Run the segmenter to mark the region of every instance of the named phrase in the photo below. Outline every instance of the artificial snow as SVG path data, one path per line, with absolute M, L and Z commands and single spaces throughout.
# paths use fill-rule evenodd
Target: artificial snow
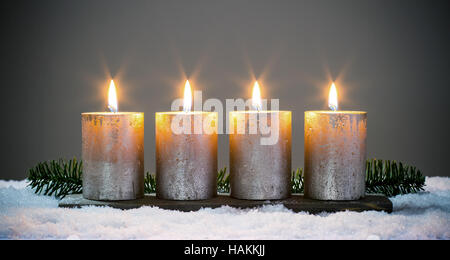
M 360 213 L 353 212 L 325 213 L 314 215 L 306 213 L 295 213 L 282 206 L 264 206 L 260 208 L 243 210 L 225 206 L 217 209 L 205 209 L 195 212 L 183 212 L 164 210 L 152 207 L 145 207 L 126 211 L 104 207 L 86 207 L 79 209 L 58 208 L 58 200 L 54 198 L 35 194 L 27 185 L 26 181 L 0 181 L 0 239 L 66 239 L 70 240 L 87 239 L 236 239 L 248 240 L 255 239 L 424 239 L 450 239 L 450 177 L 427 177 L 425 191 L 418 194 L 410 194 L 393 197 L 394 212 L 390 214 L 382 212 L 371 211 Z

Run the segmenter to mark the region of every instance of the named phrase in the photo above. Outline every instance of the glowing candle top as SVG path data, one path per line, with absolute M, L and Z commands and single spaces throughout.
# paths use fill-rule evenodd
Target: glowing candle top
M 183 106 L 183 110 L 185 113 L 189 113 L 191 111 L 192 103 L 192 93 L 189 81 L 187 80 L 186 80 L 184 92 L 184 99 Z
M 258 82 L 256 81 L 253 88 L 252 101 L 252 105 L 255 110 L 260 111 L 262 110 L 262 103 L 260 89 Z
M 336 86 L 334 82 L 332 82 L 332 83 L 329 90 L 328 99 L 328 106 L 331 110 L 326 110 L 306 111 L 307 112 L 319 113 L 324 114 L 364 114 L 367 112 L 363 111 L 348 111 L 340 110 L 338 111 L 339 106 L 338 105 L 338 95 Z
M 82 115 L 103 116 L 114 117 L 125 116 L 123 115 L 132 116 L 143 120 L 144 114 L 140 112 L 119 112 L 118 104 L 118 100 L 117 89 L 113 79 L 111 79 L 108 89 L 108 102 L 107 107 L 109 111 L 99 112 L 90 112 L 82 113 Z
M 333 82 L 330 88 L 329 94 L 328 105 L 331 110 L 336 111 L 338 110 L 338 100 L 336 87 L 334 83 L 335 82 Z
M 118 105 L 116 88 L 113 80 L 111 80 L 108 93 L 108 108 L 109 108 L 111 112 L 117 113 L 118 111 Z

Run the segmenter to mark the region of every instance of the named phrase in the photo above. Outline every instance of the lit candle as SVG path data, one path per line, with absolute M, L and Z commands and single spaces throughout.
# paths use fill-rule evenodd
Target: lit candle
M 253 89 L 253 94 L 251 102 L 254 110 L 244 111 L 236 111 L 230 112 L 230 132 L 229 136 L 230 158 L 230 180 L 231 196 L 238 199 L 259 200 L 270 200 L 281 199 L 289 197 L 291 193 L 291 111 L 263 111 L 260 91 L 258 83 L 256 82 Z M 269 133 L 260 127 L 271 129 L 270 134 L 276 138 L 265 144 L 261 142 L 261 138 L 268 138 Z
M 109 108 L 111 112 L 84 113 L 81 115 L 82 119 L 82 149 L 83 171 L 83 197 L 87 199 L 111 201 L 120 200 L 131 200 L 143 197 L 144 193 L 144 113 L 130 112 L 118 112 L 117 96 L 114 83 L 111 79 L 109 90 Z
M 332 111 L 305 111 L 305 161 L 305 196 L 313 199 L 324 200 L 355 200 L 364 197 L 365 191 L 366 136 L 367 132 L 367 113 L 360 111 L 337 111 L 338 107 L 336 86 L 332 83 L 329 94 L 329 106 Z
M 183 111 L 175 112 L 164 112 L 156 113 L 156 196 L 159 198 L 173 200 L 202 200 L 214 197 L 217 193 L 217 128 L 218 112 L 191 111 L 192 101 L 192 94 L 189 81 L 186 81 L 184 95 Z

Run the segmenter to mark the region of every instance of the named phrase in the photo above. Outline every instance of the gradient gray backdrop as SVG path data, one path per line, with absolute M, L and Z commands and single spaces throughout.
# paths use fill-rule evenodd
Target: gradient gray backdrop
M 141 111 L 146 113 L 145 161 L 147 170 L 154 171 L 154 112 L 170 110 L 172 100 L 182 96 L 185 78 L 189 77 L 193 88 L 203 91 L 204 98 L 249 98 L 254 77 L 260 80 L 263 98 L 280 98 L 281 108 L 293 111 L 293 167 L 303 166 L 303 111 L 313 109 L 326 109 L 327 91 L 331 80 L 337 80 L 341 109 L 369 111 L 368 156 L 386 159 L 395 159 L 418 166 L 427 175 L 448 175 L 449 121 L 450 44 L 449 37 L 449 1 L 342 0 L 290 1 L 106 1 L 52 0 L 2 2 L 1 61 L 1 143 L 2 159 L 0 179 L 24 179 L 30 166 L 44 160 L 80 156 L 81 136 L 80 112 L 105 111 L 108 82 L 111 76 L 116 78 L 119 94 L 120 110 L 125 111 Z M 227 135 L 219 137 L 219 167 L 228 166 L 228 146 Z

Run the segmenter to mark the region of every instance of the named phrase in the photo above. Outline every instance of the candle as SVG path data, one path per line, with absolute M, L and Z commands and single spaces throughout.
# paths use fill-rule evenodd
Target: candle
M 252 105 L 255 110 L 247 111 L 236 111 L 230 112 L 230 132 L 229 136 L 230 158 L 230 180 L 231 196 L 238 199 L 259 200 L 270 200 L 281 199 L 289 197 L 291 193 L 291 111 L 262 111 L 261 97 L 258 83 L 256 82 L 253 89 Z M 267 131 L 261 128 L 266 128 L 271 129 L 271 134 L 276 139 L 271 142 L 265 143 L 260 140 L 267 137 Z
M 189 81 L 186 81 L 185 88 L 183 111 L 175 112 L 164 112 L 156 113 L 156 194 L 158 198 L 173 200 L 202 200 L 214 197 L 217 193 L 217 128 L 218 112 L 190 111 L 192 103 L 192 93 L 190 87 Z
M 329 100 L 329 106 L 333 111 L 305 111 L 305 161 L 305 196 L 313 199 L 324 200 L 355 200 L 364 197 L 365 191 L 366 136 L 367 132 L 367 113 L 360 111 L 337 111 L 338 106 L 336 86 L 333 83 L 330 89 Z
M 87 199 L 111 201 L 120 200 L 130 200 L 143 197 L 144 193 L 144 113 L 128 112 L 118 112 L 117 97 L 114 83 L 111 79 L 109 90 L 109 107 L 112 112 L 82 113 L 82 145 L 83 177 L 82 181 L 83 189 L 83 197 Z

